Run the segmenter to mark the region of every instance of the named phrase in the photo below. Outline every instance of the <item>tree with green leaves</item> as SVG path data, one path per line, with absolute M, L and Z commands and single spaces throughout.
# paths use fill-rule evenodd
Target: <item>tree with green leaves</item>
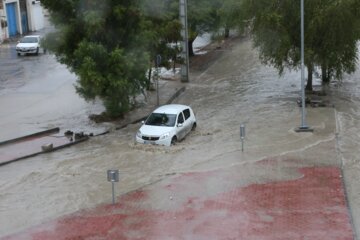
M 187 6 L 188 28 L 188 41 L 189 55 L 192 56 L 194 55 L 193 47 L 193 43 L 197 36 L 205 33 L 214 31 L 217 25 L 217 21 L 219 21 L 219 17 L 217 13 L 218 9 L 221 5 L 219 0 L 187 0 Z M 165 0 L 167 8 L 167 12 L 169 13 L 169 18 L 174 19 L 179 19 L 179 0 Z
M 224 37 L 227 38 L 229 37 L 231 28 L 232 29 L 237 29 L 241 30 L 244 28 L 245 22 L 241 20 L 243 20 L 243 16 L 245 15 L 243 12 L 242 4 L 243 0 L 224 0 L 220 2 L 220 6 L 217 11 L 217 13 L 219 18 L 218 25 L 219 23 L 218 28 L 224 30 Z
M 111 117 L 120 116 L 131 108 L 131 99 L 140 93 L 147 83 L 146 72 L 148 68 L 149 58 L 147 51 L 149 31 L 138 1 L 112 0 L 66 0 L 62 1 L 42 0 L 42 5 L 49 10 L 52 22 L 55 26 L 57 31 L 49 34 L 45 40 L 46 47 L 55 54 L 59 62 L 67 65 L 69 69 L 77 75 L 78 79 L 76 87 L 77 92 L 87 100 L 92 100 L 98 97 L 103 101 L 107 115 Z
M 345 73 L 350 73 L 355 72 L 357 56 L 357 41 L 359 38 L 357 29 L 356 13 L 353 9 L 353 5 L 356 1 L 342 1 L 341 3 L 337 1 L 328 1 L 326 5 L 320 4 L 313 6 L 319 9 L 314 14 L 314 18 L 309 24 L 309 28 L 315 36 L 310 42 L 312 48 L 315 49 L 315 65 L 320 67 L 322 82 L 327 83 L 332 79 L 341 79 L 344 72 Z M 317 16 L 318 11 L 322 13 L 321 16 Z
M 351 73 L 355 70 L 355 66 L 357 59 L 357 41 L 359 40 L 358 15 L 358 0 L 336 1 L 338 0 L 305 0 L 305 45 L 305 64 L 308 73 L 306 90 L 312 90 L 312 81 L 313 75 L 319 67 L 325 83 L 331 78 L 341 79 L 343 73 Z M 296 69 L 300 67 L 300 47 L 301 43 L 300 38 L 300 0 L 295 3 L 293 0 L 245 0 L 242 6 L 246 15 L 240 16 L 244 19 L 250 20 L 251 33 L 253 37 L 254 44 L 260 51 L 260 58 L 263 63 L 271 65 L 278 69 L 281 75 L 285 68 L 292 69 Z
M 188 0 L 188 41 L 189 55 L 192 56 L 194 55 L 193 46 L 193 42 L 195 41 L 196 37 L 207 32 L 211 32 L 215 30 L 214 28 L 218 25 L 219 18 L 218 17 L 217 11 L 220 5 L 218 0 Z
M 182 40 L 180 33 L 182 26 L 179 20 L 175 18 L 170 9 L 167 2 L 162 0 L 151 0 L 153 1 L 146 0 L 142 0 L 142 10 L 143 11 L 148 24 L 148 29 L 151 29 L 153 31 L 148 31 L 149 34 L 148 39 L 152 39 L 152 41 L 148 41 L 149 46 L 148 44 L 147 48 L 150 54 L 150 62 L 148 74 L 148 89 L 150 86 L 150 79 L 152 75 L 152 66 L 156 66 L 156 62 L 157 54 L 161 56 L 160 66 L 170 68 L 170 63 L 172 63 L 172 67 L 175 69 L 175 63 L 182 63 L 178 56 L 181 51 L 178 42 Z

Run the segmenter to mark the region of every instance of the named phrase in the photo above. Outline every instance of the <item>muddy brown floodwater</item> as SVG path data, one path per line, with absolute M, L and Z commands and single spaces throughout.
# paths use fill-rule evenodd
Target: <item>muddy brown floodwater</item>
M 359 70 L 353 75 L 345 77 L 341 84 L 328 86 L 326 98 L 336 107 L 307 108 L 307 121 L 316 130 L 312 133 L 295 133 L 294 129 L 300 125 L 301 117 L 296 101 L 299 96 L 300 84 L 300 72 L 287 72 L 280 78 L 275 69 L 262 65 L 258 59 L 257 52 L 252 49 L 250 40 L 244 39 L 235 39 L 227 46 L 216 50 L 217 55 L 207 69 L 191 71 L 191 78 L 186 90 L 175 102 L 191 105 L 198 119 L 198 128 L 183 141 L 172 147 L 138 145 L 134 143 L 134 136 L 140 124 L 133 124 L 106 135 L 93 138 L 86 142 L 69 148 L 0 167 L 0 237 L 79 210 L 93 207 L 102 203 L 111 202 L 111 186 L 106 179 L 106 169 L 120 169 L 120 181 L 116 186 L 116 193 L 120 195 L 158 181 L 176 173 L 226 168 L 236 165 L 245 165 L 239 185 L 297 178 L 301 177 L 297 171 L 279 164 L 260 167 L 250 164 L 266 159 L 287 163 L 287 166 L 318 166 L 330 165 L 343 167 L 345 175 L 345 182 L 355 226 L 360 226 L 360 199 L 359 172 L 360 115 L 359 111 L 360 95 Z M 240 124 L 245 124 L 247 133 L 243 153 L 241 149 L 239 130 Z

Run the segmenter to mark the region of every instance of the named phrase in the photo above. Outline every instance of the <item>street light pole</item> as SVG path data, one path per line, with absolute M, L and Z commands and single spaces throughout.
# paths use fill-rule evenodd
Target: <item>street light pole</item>
M 309 128 L 306 123 L 306 116 L 305 103 L 306 105 L 305 98 L 305 88 L 304 69 L 304 0 L 301 0 L 301 105 L 302 109 L 301 126 L 295 130 L 298 132 L 306 132 L 313 131 L 313 129 Z

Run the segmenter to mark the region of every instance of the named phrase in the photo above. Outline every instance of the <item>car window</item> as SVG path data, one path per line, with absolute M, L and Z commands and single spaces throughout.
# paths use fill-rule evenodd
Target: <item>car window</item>
M 39 40 L 35 37 L 28 37 L 21 39 L 20 42 L 23 43 L 37 43 L 38 41 Z
M 178 124 L 181 123 L 185 122 L 184 121 L 184 118 L 182 113 L 179 113 L 178 120 Z
M 190 117 L 191 113 L 190 114 L 190 109 L 185 109 L 183 112 L 185 119 L 186 120 Z
M 176 117 L 176 115 L 175 114 L 157 113 L 152 113 L 148 118 L 145 123 L 146 125 L 161 126 L 166 126 L 171 127 L 175 125 Z

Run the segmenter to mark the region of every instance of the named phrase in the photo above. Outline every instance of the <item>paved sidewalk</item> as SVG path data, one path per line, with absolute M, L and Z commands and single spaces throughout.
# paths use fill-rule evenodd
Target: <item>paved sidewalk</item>
M 334 239 L 349 240 L 354 239 L 351 227 L 349 214 L 347 209 L 340 169 L 333 167 L 312 167 L 291 169 L 299 174 L 298 178 L 286 181 L 253 184 L 246 186 L 240 185 L 242 177 L 238 174 L 244 166 L 238 166 L 230 169 L 222 169 L 213 171 L 184 173 L 163 180 L 157 183 L 118 198 L 115 205 L 102 205 L 94 209 L 86 210 L 43 224 L 26 231 L 3 239 L 8 240 L 35 239 L 34 240 L 96 239 L 139 240 L 182 239 L 191 240 L 252 239 L 256 240 L 265 239 L 273 240 L 286 239 L 310 239 L 315 240 Z M 265 161 L 260 163 L 263 167 L 271 162 Z M 250 165 L 245 168 L 255 168 Z

